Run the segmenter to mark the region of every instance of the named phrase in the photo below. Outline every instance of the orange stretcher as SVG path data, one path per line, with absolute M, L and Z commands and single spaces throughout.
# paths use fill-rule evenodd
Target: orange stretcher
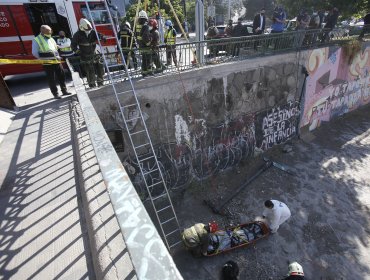
M 225 253 L 238 248 L 247 247 L 255 243 L 259 240 L 267 237 L 271 233 L 268 227 L 263 221 L 255 221 L 226 228 L 223 230 L 219 230 L 209 235 L 210 239 L 209 245 L 206 257 L 214 256 L 220 254 Z

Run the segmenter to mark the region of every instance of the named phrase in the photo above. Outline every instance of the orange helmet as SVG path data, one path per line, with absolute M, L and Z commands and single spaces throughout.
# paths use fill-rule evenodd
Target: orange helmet
M 148 25 L 153 27 L 153 29 L 156 29 L 158 27 L 158 23 L 157 23 L 156 19 L 149 19 Z
M 209 223 L 210 233 L 213 233 L 217 231 L 218 229 L 218 224 L 214 221 L 213 221 Z

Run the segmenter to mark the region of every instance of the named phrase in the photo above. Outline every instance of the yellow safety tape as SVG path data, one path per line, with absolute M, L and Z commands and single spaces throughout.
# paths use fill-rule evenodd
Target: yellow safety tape
M 56 60 L 34 60 L 16 59 L 0 59 L 0 64 L 57 64 L 61 63 L 60 61 Z

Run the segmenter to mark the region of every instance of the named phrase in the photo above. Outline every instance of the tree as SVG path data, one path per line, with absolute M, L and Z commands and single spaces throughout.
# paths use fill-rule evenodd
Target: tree
M 170 19 L 174 24 L 176 28 L 177 24 L 174 16 L 169 4 L 168 4 L 167 0 L 148 0 L 141 2 L 139 10 L 146 10 L 149 17 L 155 17 L 156 13 L 160 12 L 161 17 L 165 19 Z M 171 0 L 171 3 L 180 22 L 182 23 L 184 19 L 183 7 L 181 4 L 181 0 Z M 129 21 L 130 23 L 134 22 L 136 10 L 137 9 L 138 1 L 136 0 L 130 7 L 127 11 L 126 16 L 124 20 Z M 158 3 L 160 8 L 158 10 Z M 145 8 L 146 5 L 146 9 Z
M 243 3 L 246 9 L 246 14 L 245 12 L 244 18 L 249 20 L 253 20 L 255 15 L 262 9 L 260 8 L 265 8 L 266 10 L 266 17 L 270 17 L 272 15 L 273 7 L 273 0 L 244 0 Z
M 303 0 L 299 1 L 293 0 L 277 0 L 278 3 L 283 5 L 287 11 L 289 15 L 294 16 L 298 14 L 300 10 L 304 8 L 314 10 L 312 9 L 319 10 L 329 10 L 334 7 L 338 8 L 340 15 L 344 18 L 348 18 L 352 16 L 356 16 L 358 17 L 363 16 L 370 11 L 370 1 L 366 0 L 355 0 L 351 1 L 347 0 Z

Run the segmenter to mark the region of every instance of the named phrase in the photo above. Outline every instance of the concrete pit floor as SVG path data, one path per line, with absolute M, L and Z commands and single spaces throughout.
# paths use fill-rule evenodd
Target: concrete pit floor
M 217 221 L 221 227 L 233 223 L 241 223 L 254 220 L 262 215 L 264 200 L 275 199 L 285 202 L 291 210 L 292 216 L 277 232 L 249 247 L 240 248 L 214 257 L 193 258 L 181 245 L 172 255 L 184 279 L 197 279 L 208 280 L 221 278 L 221 268 L 226 261 L 233 260 L 237 262 L 240 268 L 239 279 L 281 279 L 287 272 L 288 261 L 298 261 L 303 267 L 307 279 L 315 280 L 320 279 L 370 279 L 370 210 L 370 107 L 368 106 L 324 125 L 298 140 L 292 140 L 293 152 L 283 153 L 281 145 L 275 147 L 267 153 L 270 158 L 295 168 L 297 176 L 292 176 L 274 167 L 266 171 L 234 198 L 225 208 L 226 215 L 216 215 L 202 201 L 209 198 L 219 201 L 249 178 L 263 161 L 261 157 L 257 158 L 253 166 L 247 164 L 222 172 L 209 181 L 195 182 L 174 194 L 174 203 L 181 226 L 185 228 L 199 222 Z

